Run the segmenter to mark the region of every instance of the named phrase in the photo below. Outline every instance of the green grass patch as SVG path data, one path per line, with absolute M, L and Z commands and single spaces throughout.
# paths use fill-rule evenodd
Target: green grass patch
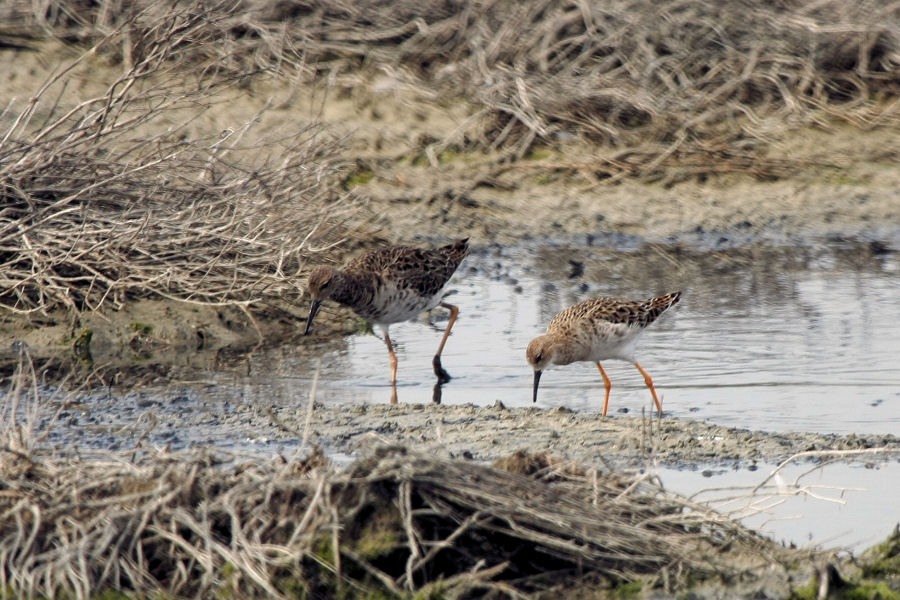
M 154 329 L 154 325 L 135 321 L 130 324 L 130 329 L 139 335 L 144 336 L 150 336 Z
M 525 160 L 532 160 L 530 161 L 543 160 L 552 157 L 552 152 L 548 148 L 544 147 L 534 147 L 525 154 L 523 158 Z
M 334 544 L 331 536 L 326 534 L 320 534 L 314 546 L 313 554 L 322 562 L 331 565 L 335 564 Z
M 839 593 L 837 597 L 841 600 L 900 600 L 900 593 L 892 589 L 883 581 L 877 582 L 865 582 L 854 588 L 852 588 L 843 593 Z
M 397 516 L 387 509 L 378 512 L 366 523 L 354 545 L 357 553 L 367 560 L 372 560 L 391 554 L 401 543 L 400 532 L 396 529 L 399 525 Z
M 900 581 L 900 526 L 896 526 L 893 532 L 882 542 L 873 546 L 864 552 L 861 557 L 862 573 L 864 578 L 875 578 L 879 579 L 890 578 Z
M 368 169 L 359 171 L 349 176 L 343 180 L 342 185 L 343 188 L 348 191 L 356 187 L 368 184 L 374 178 L 374 172 Z
M 791 592 L 790 600 L 816 600 L 818 596 L 818 581 L 815 580 L 804 586 L 796 588 Z
M 438 161 L 440 164 L 444 164 L 459 160 L 461 156 L 460 153 L 453 149 L 447 148 L 442 151 L 438 156 Z
M 639 581 L 633 581 L 617 586 L 614 590 L 615 598 L 623 600 L 637 598 L 640 594 L 642 590 L 642 583 Z
M 73 343 L 73 352 L 80 362 L 92 365 L 93 361 L 90 350 L 90 344 L 92 339 L 93 331 L 90 329 L 84 328 L 86 329 L 81 329 L 75 337 Z
M 830 600 L 900 600 L 900 593 L 891 589 L 885 582 L 866 582 L 833 591 L 826 597 Z M 818 581 L 816 580 L 807 585 L 796 589 L 790 595 L 790 600 L 818 600 Z

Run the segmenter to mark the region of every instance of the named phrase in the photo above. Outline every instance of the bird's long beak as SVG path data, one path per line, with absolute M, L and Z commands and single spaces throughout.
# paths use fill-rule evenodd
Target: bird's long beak
M 533 395 L 533 403 L 536 403 L 538 391 L 539 383 L 542 374 L 542 370 L 535 370 L 534 374 Z
M 310 309 L 307 320 L 304 335 L 309 335 L 313 321 L 318 311 L 321 304 L 321 300 L 313 300 L 311 304 Z

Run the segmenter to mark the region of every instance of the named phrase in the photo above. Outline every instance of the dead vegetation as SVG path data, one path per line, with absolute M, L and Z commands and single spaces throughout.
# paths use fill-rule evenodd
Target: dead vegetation
M 161 592 L 177 597 L 373 597 L 374 593 L 395 597 L 522 598 L 561 590 L 614 588 L 634 581 L 648 589 L 679 590 L 706 582 L 756 581 L 763 565 L 768 577 L 808 571 L 813 558 L 809 553 L 789 550 L 755 535 L 716 513 L 665 492 L 649 478 L 588 469 L 544 456 L 516 455 L 497 468 L 384 446 L 344 470 L 332 466 L 316 451 L 286 460 L 258 461 L 207 451 L 173 453 L 145 446 L 140 435 L 129 452 L 100 454 L 88 458 L 48 445 L 39 426 L 43 409 L 38 384 L 40 378 L 24 355 L 17 373 L 9 380 L 0 438 L 0 588 L 2 597 L 94 597 L 106 590 L 132 592 L 141 597 Z
M 159 15 L 145 13 L 145 27 L 135 30 L 131 21 L 97 41 L 94 47 L 57 71 L 18 114 L 4 116 L 8 126 L 0 135 L 0 302 L 5 309 L 23 314 L 63 307 L 75 313 L 107 306 L 120 307 L 129 297 L 153 295 L 193 302 L 246 306 L 263 298 L 297 294 L 296 278 L 308 260 L 337 243 L 359 222 L 356 207 L 332 182 L 340 167 L 340 142 L 312 123 L 284 127 L 279 139 L 263 139 L 253 134 L 259 113 L 213 136 L 196 135 L 190 124 L 210 105 L 227 99 L 222 94 L 235 81 L 225 76 L 191 78 L 178 61 L 184 46 L 211 44 L 217 31 L 206 13 L 182 9 Z M 99 53 L 127 48 L 129 66 L 101 94 L 72 105 L 67 96 L 73 70 L 89 68 Z
M 180 51 L 205 66 L 245 74 L 262 70 L 298 80 L 327 80 L 330 86 L 352 90 L 376 76 L 417 90 L 422 101 L 439 103 L 463 98 L 473 105 L 473 115 L 448 138 L 421 141 L 432 163 L 442 147 L 475 148 L 521 157 L 536 145 L 553 145 L 575 137 L 604 148 L 592 165 L 572 165 L 580 172 L 591 171 L 597 180 L 629 178 L 674 180 L 732 171 L 776 179 L 805 164 L 789 157 L 767 157 L 771 144 L 799 127 L 833 128 L 842 122 L 861 129 L 897 125 L 900 108 L 900 8 L 896 3 L 824 1 L 711 3 L 694 0 L 588 2 L 529 0 L 511 10 L 507 2 L 433 1 L 350 2 L 245 0 L 235 4 L 215 3 L 204 8 L 219 32 L 215 43 L 187 45 Z M 54 2 L 37 12 L 27 2 L 10 11 L 32 27 L 71 36 L 73 29 L 86 38 L 110 28 L 123 12 L 112 9 L 113 3 Z
M 244 597 L 334 597 L 343 588 L 356 597 L 381 591 L 394 597 L 420 592 L 460 598 L 475 597 L 515 598 L 571 585 L 606 589 L 632 581 L 670 590 L 683 589 L 689 580 L 733 580 L 774 561 L 786 572 L 792 553 L 645 484 L 605 472 L 570 478 L 551 484 L 469 463 L 407 453 L 402 449 L 384 449 L 344 473 L 323 464 L 315 455 L 310 460 L 221 466 L 222 457 L 148 452 L 133 462 L 118 460 L 43 459 L 4 452 L 0 538 L 3 589 L 15 595 L 89 598 L 107 589 L 128 590 L 144 595 L 161 590 L 176 597 L 202 597 L 232 593 Z
M 283 131 L 280 139 L 263 139 L 253 131 L 258 114 L 221 132 L 196 134 L 188 126 L 206 106 L 228 100 L 222 91 L 249 85 L 259 73 L 355 94 L 378 77 L 413 90 L 422 103 L 469 101 L 472 115 L 449 137 L 419 139 L 419 151 L 435 165 L 443 147 L 496 152 L 500 159 L 484 181 L 496 181 L 508 168 L 576 173 L 594 183 L 630 178 L 668 182 L 736 171 L 764 179 L 786 177 L 811 161 L 828 162 L 827 148 L 813 158 L 769 156 L 770 145 L 798 126 L 832 127 L 840 121 L 861 129 L 897 125 L 900 60 L 900 9 L 896 4 L 825 2 L 759 4 L 683 1 L 556 2 L 529 0 L 511 11 L 505 2 L 272 2 L 264 0 L 199 4 L 178 2 L 5 2 L 0 42 L 20 50 L 49 35 L 91 50 L 52 77 L 20 113 L 5 112 L 0 140 L 0 303 L 11 311 L 28 313 L 63 306 L 74 312 L 121 304 L 132 294 L 150 294 L 205 303 L 243 305 L 295 292 L 293 280 L 310 257 L 340 241 L 358 215 L 335 176 L 341 145 L 313 124 Z M 73 105 L 65 103 L 70 71 L 97 58 L 122 66 L 122 75 L 101 94 Z M 571 139 L 587 140 L 595 150 L 589 158 L 514 161 L 537 147 L 564 144 Z

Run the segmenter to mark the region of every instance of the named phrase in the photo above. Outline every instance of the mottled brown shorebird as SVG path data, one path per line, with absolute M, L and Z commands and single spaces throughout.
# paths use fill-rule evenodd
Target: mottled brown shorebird
M 450 311 L 450 319 L 433 360 L 434 371 L 440 383 L 448 382 L 451 378 L 441 365 L 441 354 L 458 314 L 458 306 L 443 302 L 446 285 L 468 252 L 468 239 L 463 239 L 437 249 L 425 249 L 408 246 L 393 246 L 369 252 L 354 259 L 342 270 L 327 266 L 316 267 L 308 276 L 308 290 L 313 298 L 304 333 L 309 333 L 314 318 L 322 302 L 330 299 L 350 308 L 358 315 L 379 326 L 383 331 L 390 358 L 392 385 L 397 383 L 397 359 L 388 331 L 391 324 L 411 320 L 421 312 L 440 306 Z
M 575 362 L 586 361 L 595 362 L 604 380 L 606 391 L 602 414 L 606 417 L 611 386 L 611 382 L 599 361 L 607 359 L 619 359 L 633 363 L 641 373 L 651 393 L 660 417 L 662 408 L 650 376 L 635 359 L 636 344 L 641 333 L 666 310 L 679 301 L 682 292 L 678 291 L 639 302 L 616 298 L 603 297 L 587 300 L 567 308 L 556 315 L 549 323 L 546 334 L 533 339 L 526 350 L 526 357 L 534 370 L 533 401 L 536 402 L 540 378 L 543 370 L 549 365 L 565 365 Z

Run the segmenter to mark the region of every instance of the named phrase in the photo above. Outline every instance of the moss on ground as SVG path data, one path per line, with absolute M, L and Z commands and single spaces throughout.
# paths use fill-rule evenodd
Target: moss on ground
M 900 528 L 896 527 L 886 540 L 866 550 L 857 561 L 858 572 L 844 579 L 832 583 L 827 598 L 831 600 L 900 600 Z M 790 600 L 816 600 L 819 596 L 819 581 L 817 577 L 807 585 L 794 590 Z

